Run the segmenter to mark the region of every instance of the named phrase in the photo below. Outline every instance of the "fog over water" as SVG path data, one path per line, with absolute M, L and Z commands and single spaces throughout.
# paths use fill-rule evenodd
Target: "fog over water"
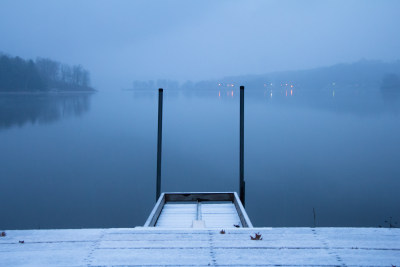
M 244 174 L 246 182 L 246 211 L 255 226 L 315 226 L 388 227 L 387 220 L 400 223 L 400 207 L 398 200 L 400 181 L 400 37 L 398 33 L 400 1 L 94 1 L 21 1 L 1 0 L 0 5 L 0 55 L 0 74 L 0 229 L 126 227 L 142 226 L 155 203 L 158 87 L 164 87 L 162 167 L 162 191 L 239 191 L 239 85 L 245 85 Z M 47 87 L 37 91 L 34 84 L 13 90 L 2 85 L 29 83 L 31 77 Z M 41 82 L 40 78 L 51 64 L 55 72 Z M 85 74 L 71 89 L 74 74 Z M 11 77 L 23 77 L 17 82 L 10 81 Z M 36 73 L 34 63 L 42 69 Z

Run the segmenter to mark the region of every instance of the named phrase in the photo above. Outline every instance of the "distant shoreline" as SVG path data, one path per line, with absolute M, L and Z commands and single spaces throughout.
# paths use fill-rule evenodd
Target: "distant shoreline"
M 20 91 L 16 92 L 10 91 L 2 91 L 1 90 L 0 95 L 8 95 L 25 94 L 23 95 L 29 94 L 33 95 L 46 94 L 62 94 L 81 93 L 95 93 L 99 91 L 94 89 L 92 90 L 69 90 L 51 91 Z

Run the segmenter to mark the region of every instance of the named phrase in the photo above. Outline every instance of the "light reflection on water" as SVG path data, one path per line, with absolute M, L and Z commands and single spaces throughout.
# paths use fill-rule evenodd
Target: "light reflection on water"
M 131 91 L 47 98 L 27 95 L 21 101 L 21 96 L 0 96 L 0 175 L 2 192 L 0 196 L 1 210 L 0 229 L 107 227 L 130 227 L 143 224 L 154 205 L 156 162 L 157 90 L 153 91 Z M 292 88 L 286 97 L 287 89 L 271 89 L 245 90 L 245 153 L 246 209 L 255 226 L 313 226 L 313 208 L 316 213 L 316 225 L 321 226 L 378 226 L 391 216 L 398 221 L 400 212 L 397 200 L 400 172 L 398 162 L 400 145 L 399 102 L 387 102 L 379 93 L 352 95 L 330 89 L 317 93 L 305 93 Z M 162 191 L 238 191 L 239 175 L 239 96 L 236 89 L 196 91 L 164 91 Z

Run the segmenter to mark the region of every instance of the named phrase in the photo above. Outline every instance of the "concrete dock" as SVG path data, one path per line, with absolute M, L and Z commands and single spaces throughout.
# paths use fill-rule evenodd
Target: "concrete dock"
M 152 227 L 136 227 L 138 228 L 110 229 L 45 230 L 14 230 L 6 231 L 6 236 L 0 238 L 0 266 L 390 266 L 400 266 L 400 229 L 376 228 L 233 228 L 225 229 L 225 234 L 221 234 L 218 229 L 171 229 Z M 256 233 L 260 233 L 262 240 L 251 240 L 250 236 L 254 237 Z

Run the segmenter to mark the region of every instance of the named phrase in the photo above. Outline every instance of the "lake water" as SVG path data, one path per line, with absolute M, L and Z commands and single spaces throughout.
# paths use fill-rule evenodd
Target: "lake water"
M 142 226 L 155 203 L 157 124 L 157 90 L 151 91 L 130 91 L 85 93 L 0 95 L 0 229 L 126 227 Z M 319 93 L 287 93 L 279 90 L 273 94 L 268 90 L 245 88 L 245 157 L 246 211 L 255 226 L 320 226 L 388 226 L 384 220 L 400 221 L 399 189 L 400 185 L 400 104 L 398 100 L 385 100 L 378 92 L 353 94 L 326 90 Z M 164 91 L 162 174 L 162 191 L 239 191 L 239 95 L 237 89 L 198 91 Z

